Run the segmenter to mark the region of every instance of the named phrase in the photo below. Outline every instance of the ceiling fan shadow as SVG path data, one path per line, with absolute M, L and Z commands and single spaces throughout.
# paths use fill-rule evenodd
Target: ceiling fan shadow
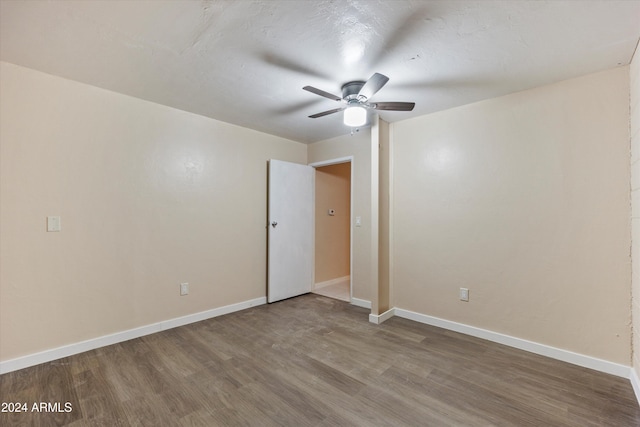
M 301 102 L 280 108 L 274 110 L 274 113 L 278 115 L 285 115 L 297 112 L 308 108 L 316 104 L 322 100 L 316 99 L 305 101 L 306 102 Z
M 264 62 L 268 64 L 279 68 L 314 77 L 325 79 L 330 79 L 331 77 L 324 74 L 315 69 L 300 64 L 276 54 L 270 53 L 264 53 L 259 56 Z
M 379 68 L 384 59 L 389 53 L 394 51 L 407 41 L 414 39 L 415 35 L 420 33 L 419 28 L 429 23 L 429 19 L 427 11 L 427 7 L 423 6 L 416 10 L 412 10 L 404 16 L 400 22 L 389 35 L 385 37 L 377 51 L 368 56 L 369 60 L 369 68 Z

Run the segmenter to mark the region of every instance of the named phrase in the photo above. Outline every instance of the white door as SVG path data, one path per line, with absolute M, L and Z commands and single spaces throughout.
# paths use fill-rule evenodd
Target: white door
M 269 160 L 269 191 L 268 210 L 269 214 L 268 235 L 268 292 L 267 299 L 269 303 L 310 292 L 312 288 L 313 275 L 314 209 L 314 167 L 275 160 Z

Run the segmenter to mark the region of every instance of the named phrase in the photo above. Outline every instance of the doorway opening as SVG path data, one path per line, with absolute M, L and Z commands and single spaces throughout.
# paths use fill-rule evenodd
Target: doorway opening
M 315 169 L 315 239 L 314 282 L 311 292 L 340 300 L 351 302 L 352 292 L 351 280 L 352 264 L 352 255 L 351 251 L 352 241 L 351 225 L 352 205 L 352 162 L 350 157 L 326 162 L 311 164 Z

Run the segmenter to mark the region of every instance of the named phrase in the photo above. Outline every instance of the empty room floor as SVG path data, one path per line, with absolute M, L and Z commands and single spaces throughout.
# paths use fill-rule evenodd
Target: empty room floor
M 257 307 L 135 339 L 0 376 L 0 394 L 5 402 L 69 402 L 72 411 L 52 413 L 0 413 L 0 425 L 116 425 L 286 426 L 582 426 L 640 426 L 640 410 L 628 380 L 438 328 L 395 317 L 378 326 L 368 322 L 369 310 L 318 295 L 308 295 Z

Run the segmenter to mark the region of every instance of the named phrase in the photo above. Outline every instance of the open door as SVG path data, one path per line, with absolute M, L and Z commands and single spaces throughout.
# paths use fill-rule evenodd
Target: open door
M 314 167 L 271 159 L 269 163 L 268 210 L 268 286 L 267 299 L 269 303 L 311 292 L 313 282 L 314 202 Z

